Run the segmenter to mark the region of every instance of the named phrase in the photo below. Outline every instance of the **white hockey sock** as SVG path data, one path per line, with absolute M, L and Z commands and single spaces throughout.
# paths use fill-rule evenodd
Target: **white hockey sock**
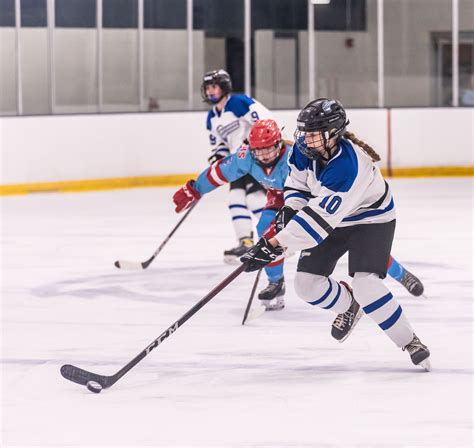
M 295 279 L 295 288 L 297 295 L 311 305 L 315 305 L 321 308 L 333 311 L 337 314 L 344 313 L 350 306 L 352 299 L 346 288 L 330 277 L 321 276 L 304 272 L 297 272 Z
M 238 240 L 242 238 L 249 237 L 252 235 L 252 230 L 253 228 L 251 216 L 246 204 L 246 193 L 244 189 L 231 189 L 229 192 L 228 201 L 228 205 L 232 219 L 235 233 Z
M 246 195 L 246 203 L 248 208 L 257 219 L 259 219 L 265 205 L 266 201 L 266 196 L 265 191 L 259 190 L 254 192 L 253 192 Z
M 358 303 L 363 307 L 364 313 L 374 320 L 393 342 L 399 347 L 403 347 L 411 341 L 414 333 L 412 328 L 401 307 L 380 278 L 376 274 L 370 273 L 355 273 L 352 285 L 354 296 Z

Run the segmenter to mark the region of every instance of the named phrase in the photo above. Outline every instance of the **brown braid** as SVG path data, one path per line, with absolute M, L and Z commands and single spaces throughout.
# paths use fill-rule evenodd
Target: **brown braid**
M 363 149 L 365 153 L 366 153 L 371 157 L 374 162 L 380 161 L 381 159 L 379 155 L 377 154 L 373 148 L 363 141 L 357 138 L 354 133 L 346 131 L 343 135 L 343 136 L 351 141 Z

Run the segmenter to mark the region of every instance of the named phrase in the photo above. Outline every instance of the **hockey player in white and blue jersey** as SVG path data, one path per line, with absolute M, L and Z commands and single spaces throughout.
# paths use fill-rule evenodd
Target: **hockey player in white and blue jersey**
M 205 102 L 212 106 L 208 113 L 206 125 L 208 132 L 212 152 L 209 158 L 211 164 L 216 161 L 236 152 L 247 139 L 252 126 L 258 119 L 269 119 L 273 118 L 269 110 L 260 103 L 246 95 L 238 94 L 232 94 L 232 83 L 229 74 L 223 69 L 207 72 L 204 76 L 201 88 L 201 93 Z M 234 229 L 238 242 L 238 246 L 224 252 L 224 261 L 229 263 L 238 262 L 238 258 L 253 245 L 253 232 L 252 215 L 257 219 L 265 203 L 265 192 L 258 182 L 249 174 L 230 183 L 230 191 L 228 199 L 228 205 Z
M 397 346 L 409 352 L 412 362 L 429 370 L 429 350 L 415 334 L 404 312 L 383 282 L 386 274 L 395 227 L 395 206 L 390 189 L 374 162 L 381 159 L 371 147 L 346 131 L 347 122 L 344 107 L 337 101 L 323 98 L 309 103 L 298 115 L 294 149 L 289 159 L 290 173 L 285 184 L 285 205 L 277 216 L 278 233 L 272 238 L 263 238 L 241 258 L 248 271 L 257 270 L 276 259 L 285 252 L 301 251 L 295 282 L 296 293 L 309 304 L 338 313 L 331 330 L 332 336 L 341 342 L 348 337 L 363 313 L 371 317 Z M 344 282 L 338 282 L 330 277 L 338 261 L 347 251 L 349 258 L 349 274 L 353 277 L 352 288 Z
M 249 145 L 242 145 L 237 152 L 215 162 L 200 174 L 196 181 L 190 179 L 173 197 L 177 213 L 189 207 L 204 195 L 229 182 L 234 182 L 250 174 L 266 191 L 266 201 L 257 224 L 257 232 L 259 237 L 265 234 L 268 237 L 274 235 L 274 219 L 278 210 L 283 206 L 283 187 L 288 174 L 287 156 L 292 147 L 290 143 L 283 141 L 279 127 L 274 120 L 258 120 L 252 128 L 249 135 Z M 283 259 L 279 259 L 264 267 L 270 284 L 260 292 L 258 297 L 267 310 L 278 310 L 284 307 L 285 286 L 283 272 Z

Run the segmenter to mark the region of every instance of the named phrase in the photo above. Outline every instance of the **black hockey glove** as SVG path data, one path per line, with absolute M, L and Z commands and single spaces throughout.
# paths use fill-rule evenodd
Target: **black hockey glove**
M 222 159 L 226 156 L 224 155 L 219 153 L 215 153 L 209 157 L 208 160 L 209 164 L 211 165 L 217 161 Z
M 258 270 L 264 267 L 270 263 L 276 260 L 279 256 L 283 254 L 284 250 L 281 246 L 274 247 L 264 238 L 260 238 L 260 240 L 241 257 L 240 261 L 245 264 L 245 271 L 250 272 Z
M 226 157 L 231 154 L 230 153 L 229 149 L 224 146 L 218 146 L 208 159 L 209 164 L 211 165 L 217 161 Z
M 278 212 L 275 219 L 275 225 L 276 231 L 277 233 L 284 229 L 289 222 L 296 213 L 297 215 L 297 211 L 288 206 L 283 206 Z

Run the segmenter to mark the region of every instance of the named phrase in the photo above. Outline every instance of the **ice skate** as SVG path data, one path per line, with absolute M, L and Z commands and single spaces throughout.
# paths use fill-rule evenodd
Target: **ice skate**
M 403 276 L 399 281 L 408 291 L 412 295 L 417 297 L 422 295 L 424 291 L 424 287 L 422 283 L 415 275 L 408 271 L 409 270 L 404 269 Z
M 246 237 L 240 238 L 239 242 L 239 246 L 228 250 L 224 251 L 224 262 L 228 264 L 236 264 L 240 263 L 240 257 L 246 253 L 254 244 L 252 237 Z
M 267 287 L 260 291 L 258 298 L 264 306 L 267 311 L 278 310 L 283 309 L 285 305 L 284 300 L 285 288 L 284 277 L 275 282 L 270 282 Z
M 419 365 L 427 371 L 431 370 L 430 356 L 430 352 L 427 346 L 424 345 L 415 334 L 414 334 L 411 342 L 401 349 L 404 351 L 408 351 L 410 355 L 412 361 L 414 365 Z
M 344 313 L 338 314 L 332 325 L 331 335 L 341 343 L 348 337 L 362 316 L 363 312 L 359 304 L 355 299 L 353 295 L 352 290 L 347 283 L 341 281 L 340 284 L 344 286 L 348 291 L 352 299 L 349 309 Z

